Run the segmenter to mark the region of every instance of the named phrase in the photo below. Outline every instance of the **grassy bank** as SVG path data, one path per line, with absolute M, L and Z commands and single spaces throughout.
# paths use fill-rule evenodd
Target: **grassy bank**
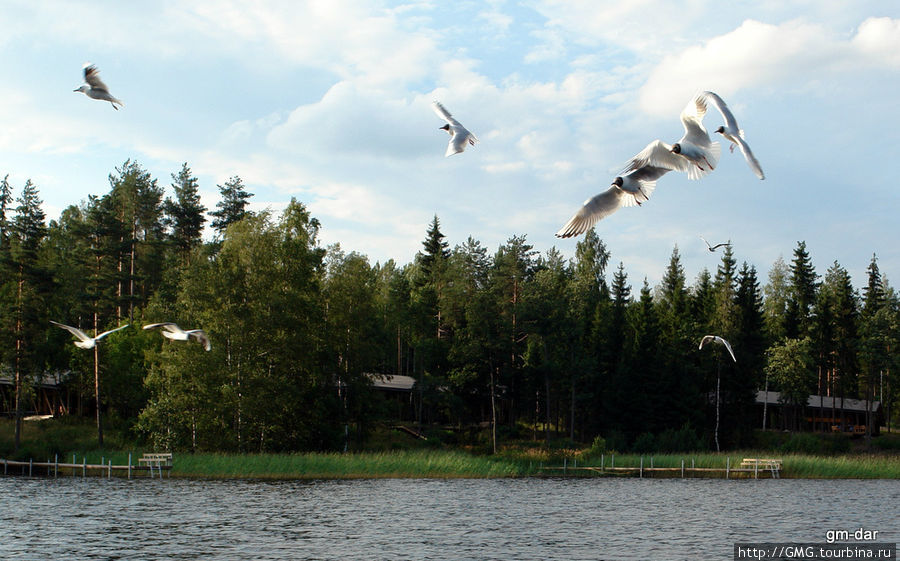
M 722 453 L 624 454 L 607 452 L 602 455 L 596 450 L 571 446 L 549 449 L 529 440 L 509 443 L 496 455 L 487 454 L 483 448 L 467 448 L 430 444 L 422 449 L 422 441 L 410 440 L 408 448 L 403 448 L 402 436 L 392 435 L 390 441 L 393 450 L 371 450 L 346 453 L 246 454 L 185 453 L 176 451 L 172 477 L 288 479 L 416 478 L 488 478 L 557 475 L 561 472 L 541 469 L 565 464 L 569 467 L 605 466 L 630 467 L 645 466 L 679 468 L 683 460 L 687 467 L 715 468 L 736 467 L 744 457 L 779 458 L 783 460 L 782 478 L 869 478 L 900 479 L 900 458 L 895 445 L 899 435 L 880 436 L 879 451 L 872 453 L 854 449 L 841 453 L 801 453 L 778 447 Z M 96 443 L 96 430 L 91 424 L 68 419 L 23 423 L 22 445 L 18 453 L 13 452 L 14 424 L 8 420 L 0 421 L 0 458 L 24 460 L 69 462 L 95 464 L 126 464 L 131 453 L 133 465 L 142 453 L 156 451 L 126 438 L 126 431 L 109 428 L 104 433 L 106 446 L 101 450 Z

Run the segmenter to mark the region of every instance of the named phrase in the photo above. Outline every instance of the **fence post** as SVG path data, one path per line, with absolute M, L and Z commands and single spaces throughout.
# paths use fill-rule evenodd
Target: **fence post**
M 684 470 L 685 462 L 683 458 L 681 460 L 681 478 L 684 479 Z
M 729 479 L 730 471 L 730 457 L 728 456 L 726 456 L 726 479 Z
M 643 468 L 644 460 L 642 455 L 640 458 L 640 478 L 644 477 L 643 476 Z
M 54 463 L 54 477 L 58 479 L 58 454 L 59 453 L 55 454 Z
M 129 451 L 128 460 L 128 478 L 130 481 L 131 477 L 131 469 L 132 459 L 132 455 Z

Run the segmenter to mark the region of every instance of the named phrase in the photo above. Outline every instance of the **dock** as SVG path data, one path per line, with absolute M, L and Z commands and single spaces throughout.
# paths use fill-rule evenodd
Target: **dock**
M 688 466 L 682 459 L 680 467 L 654 467 L 652 458 L 647 466 L 642 456 L 638 466 L 615 466 L 615 458 L 613 455 L 611 465 L 605 465 L 605 457 L 601 462 L 600 466 L 569 465 L 567 461 L 561 466 L 553 466 L 541 467 L 541 471 L 555 476 L 560 475 L 592 475 L 644 477 L 691 478 L 722 478 L 726 479 L 767 478 L 777 479 L 781 477 L 782 463 L 781 459 L 771 459 L 745 458 L 735 467 L 731 466 L 730 458 L 726 458 L 726 467 L 722 468 L 706 467 L 696 467 L 692 460 Z
M 162 478 L 164 473 L 169 473 L 172 468 L 171 454 L 145 454 L 139 459 L 137 464 L 132 464 L 132 457 L 129 453 L 128 463 L 124 465 L 114 465 L 111 460 L 106 463 L 89 463 L 83 458 L 79 464 L 74 456 L 72 463 L 60 462 L 57 458 L 52 461 L 41 462 L 0 459 L 4 476 L 18 475 L 24 476 L 69 477 L 103 476 L 110 478 L 114 476 L 131 478 L 140 476 Z

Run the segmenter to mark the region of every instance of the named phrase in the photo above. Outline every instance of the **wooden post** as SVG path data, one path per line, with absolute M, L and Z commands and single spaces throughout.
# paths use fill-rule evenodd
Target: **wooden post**
M 644 464 L 643 456 L 641 456 L 640 459 L 640 478 L 644 477 L 643 476 L 643 462 Z
M 108 479 L 112 478 L 111 477 L 111 470 L 112 462 L 110 459 L 108 462 Z
M 54 477 L 58 479 L 58 454 L 59 453 L 55 454 L 54 463 Z
M 730 457 L 726 456 L 726 479 L 729 479 L 730 465 Z
M 611 460 L 611 468 L 615 468 L 615 461 L 614 463 L 615 457 L 613 453 Z
M 8 460 L 6 459 L 4 459 L 4 475 L 7 475 L 8 471 Z
M 565 476 L 567 469 L 567 457 L 564 457 L 564 461 L 563 472 Z
M 606 454 L 601 454 L 601 473 L 604 471 L 605 455 Z
M 74 478 L 76 475 L 76 470 L 75 465 L 76 467 L 76 461 L 77 455 L 75 454 L 73 454 L 72 469 L 72 474 Z
M 86 475 L 86 455 L 83 459 L 82 473 L 83 479 Z
M 759 460 L 757 457 L 754 462 L 754 478 L 757 479 L 758 479 L 758 472 Z
M 681 464 L 681 478 L 684 479 L 684 470 L 685 462 L 683 458 L 682 457 Z
M 33 467 L 33 460 L 31 457 L 29 460 L 29 477 L 33 476 L 32 475 Z
M 129 452 L 128 459 L 128 478 L 130 481 L 131 477 L 132 457 L 132 456 L 131 452 L 130 454 Z

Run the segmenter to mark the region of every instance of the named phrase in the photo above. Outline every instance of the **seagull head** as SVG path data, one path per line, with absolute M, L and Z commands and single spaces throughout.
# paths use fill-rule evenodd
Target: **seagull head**
M 622 187 L 624 182 L 622 176 L 618 176 L 612 181 L 611 185 L 614 186 L 621 188 Z
M 88 86 L 83 85 L 78 88 L 72 91 L 75 92 L 79 92 L 83 93 L 87 91 L 88 90 Z
M 675 153 L 676 154 L 681 154 L 682 148 L 680 144 L 681 143 L 676 143 L 671 147 L 671 152 Z
M 714 131 L 717 133 L 723 134 L 725 129 L 724 126 L 720 126 Z
M 439 128 L 439 130 L 446 130 L 449 134 L 450 132 L 450 125 L 448 124 L 446 124 Z

